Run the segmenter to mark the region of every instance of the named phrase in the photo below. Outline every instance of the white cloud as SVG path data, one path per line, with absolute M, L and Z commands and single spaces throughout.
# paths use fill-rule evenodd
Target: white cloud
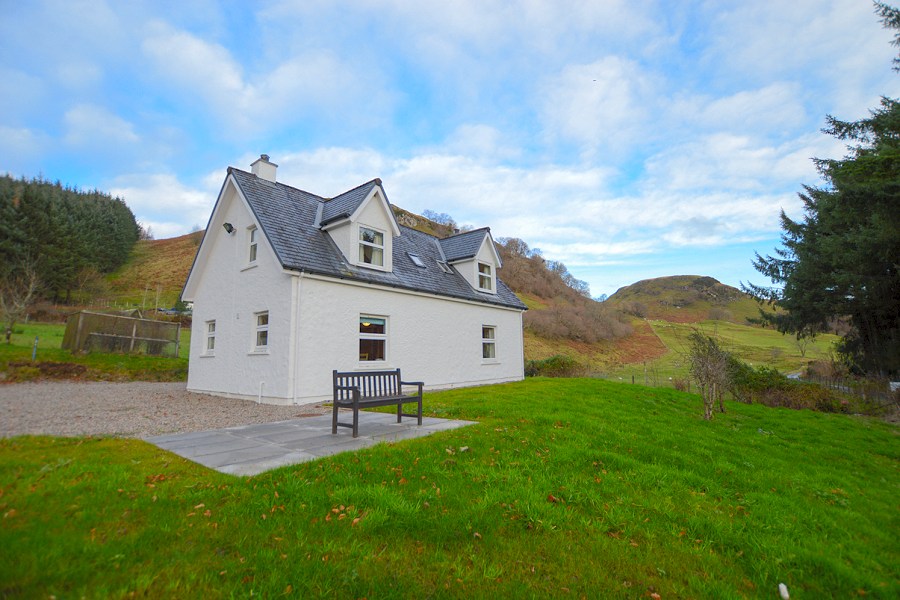
M 80 148 L 97 149 L 104 153 L 115 153 L 123 147 L 135 144 L 140 140 L 139 136 L 135 133 L 133 124 L 118 116 L 103 107 L 86 104 L 82 104 L 69 109 L 64 116 L 66 131 L 64 140 L 69 145 Z
M 624 155 L 643 140 L 645 131 L 652 129 L 652 106 L 659 91 L 656 80 L 635 61 L 615 56 L 608 56 L 591 64 L 568 66 L 558 75 L 549 79 L 542 85 L 543 121 L 546 135 L 551 139 L 573 140 L 593 159 L 602 148 L 604 157 Z
M 174 88 L 170 92 L 181 99 L 196 98 L 194 104 L 211 109 L 224 127 L 237 129 L 239 134 L 286 128 L 313 116 L 335 120 L 343 120 L 344 124 L 365 122 L 372 119 L 379 119 L 391 102 L 391 96 L 377 85 L 377 74 L 362 71 L 338 59 L 328 50 L 317 50 L 294 56 L 279 57 L 279 61 L 269 64 L 259 60 L 237 60 L 228 48 L 156 21 L 149 28 L 149 33 L 142 43 L 142 49 L 158 79 Z
M 160 239 L 186 234 L 194 225 L 205 227 L 209 219 L 225 174 L 224 170 L 216 177 L 212 173 L 203 180 L 204 188 L 194 188 L 184 184 L 173 174 L 138 174 L 121 176 L 114 181 L 108 193 L 123 199 L 141 223 L 152 228 L 155 238 Z
M 39 174 L 28 168 L 36 161 L 40 160 L 48 148 L 52 146 L 52 141 L 45 133 L 22 127 L 11 127 L 0 124 L 0 166 L 0 172 L 5 172 L 14 177 L 26 176 L 33 177 Z M 51 173 L 42 173 L 48 177 L 53 177 Z

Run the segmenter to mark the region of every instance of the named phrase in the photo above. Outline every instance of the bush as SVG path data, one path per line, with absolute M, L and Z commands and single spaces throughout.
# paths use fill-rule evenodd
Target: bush
M 686 392 L 690 392 L 690 380 L 686 377 L 674 377 L 672 381 L 674 388 L 679 391 Z
M 557 355 L 541 360 L 532 360 L 526 361 L 525 368 L 525 375 L 531 377 L 537 376 L 556 377 L 576 377 L 585 375 L 587 371 L 584 365 L 569 356 L 561 355 Z

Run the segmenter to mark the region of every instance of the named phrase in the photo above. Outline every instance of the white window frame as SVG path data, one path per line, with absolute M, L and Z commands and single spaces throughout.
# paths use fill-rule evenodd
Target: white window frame
M 269 347 L 270 319 L 269 311 L 261 311 L 254 313 L 254 321 L 253 353 L 268 353 Z M 265 333 L 265 344 L 260 346 L 259 342 L 261 333 Z M 261 323 L 264 318 L 265 323 Z
M 259 230 L 255 225 L 248 228 L 247 238 L 248 242 L 248 264 L 252 265 L 256 264 L 258 257 L 259 244 L 258 235 L 257 236 Z
M 358 324 L 362 325 L 366 319 L 376 321 L 383 321 L 384 327 L 384 332 L 383 334 L 358 331 L 358 341 L 361 342 L 365 340 L 374 341 L 382 341 L 384 349 L 384 358 L 371 360 L 363 358 L 357 343 L 358 360 L 360 367 L 382 367 L 388 363 L 389 351 L 389 317 L 381 315 L 360 314 Z
M 491 363 L 498 362 L 496 350 L 496 342 L 497 338 L 496 333 L 497 329 L 497 325 L 481 325 L 481 337 L 482 361 L 486 363 Z M 491 351 L 487 351 L 489 347 Z
M 384 270 L 386 267 L 385 263 L 387 258 L 386 238 L 387 236 L 386 232 L 373 227 L 362 225 L 358 225 L 358 247 L 357 256 L 358 264 L 361 266 Z M 368 247 L 381 252 L 381 263 L 369 262 L 365 262 L 364 257 L 364 249 Z M 364 231 L 369 231 L 381 237 L 381 244 L 364 240 L 363 237 Z
M 478 289 L 485 292 L 494 293 L 495 285 L 494 267 L 489 263 L 480 261 L 476 261 L 476 273 L 478 284 Z M 487 273 L 482 272 L 482 267 L 487 268 Z M 487 286 L 482 285 L 485 278 L 487 282 Z
M 203 355 L 212 356 L 215 354 L 216 330 L 216 319 L 205 321 L 206 327 L 206 341 Z

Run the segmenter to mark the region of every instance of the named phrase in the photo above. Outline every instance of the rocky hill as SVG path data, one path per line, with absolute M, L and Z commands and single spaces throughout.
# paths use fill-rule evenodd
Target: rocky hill
M 705 320 L 717 320 L 728 321 L 738 324 L 744 324 L 759 314 L 758 305 L 750 296 L 735 288 L 721 283 L 712 277 L 692 275 L 680 275 L 644 280 L 620 289 L 607 299 L 606 304 L 637 317 L 680 323 L 693 323 Z

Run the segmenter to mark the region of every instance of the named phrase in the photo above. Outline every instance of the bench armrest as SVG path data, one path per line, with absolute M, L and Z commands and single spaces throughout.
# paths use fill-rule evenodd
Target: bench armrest
M 418 392 L 421 396 L 422 392 L 422 389 L 424 385 L 424 382 L 413 382 L 401 381 L 399 382 L 401 387 L 405 385 L 413 386 L 417 386 L 418 388 Z
M 336 390 L 345 390 L 350 391 L 355 390 L 359 390 L 359 386 L 334 386 L 335 391 Z

